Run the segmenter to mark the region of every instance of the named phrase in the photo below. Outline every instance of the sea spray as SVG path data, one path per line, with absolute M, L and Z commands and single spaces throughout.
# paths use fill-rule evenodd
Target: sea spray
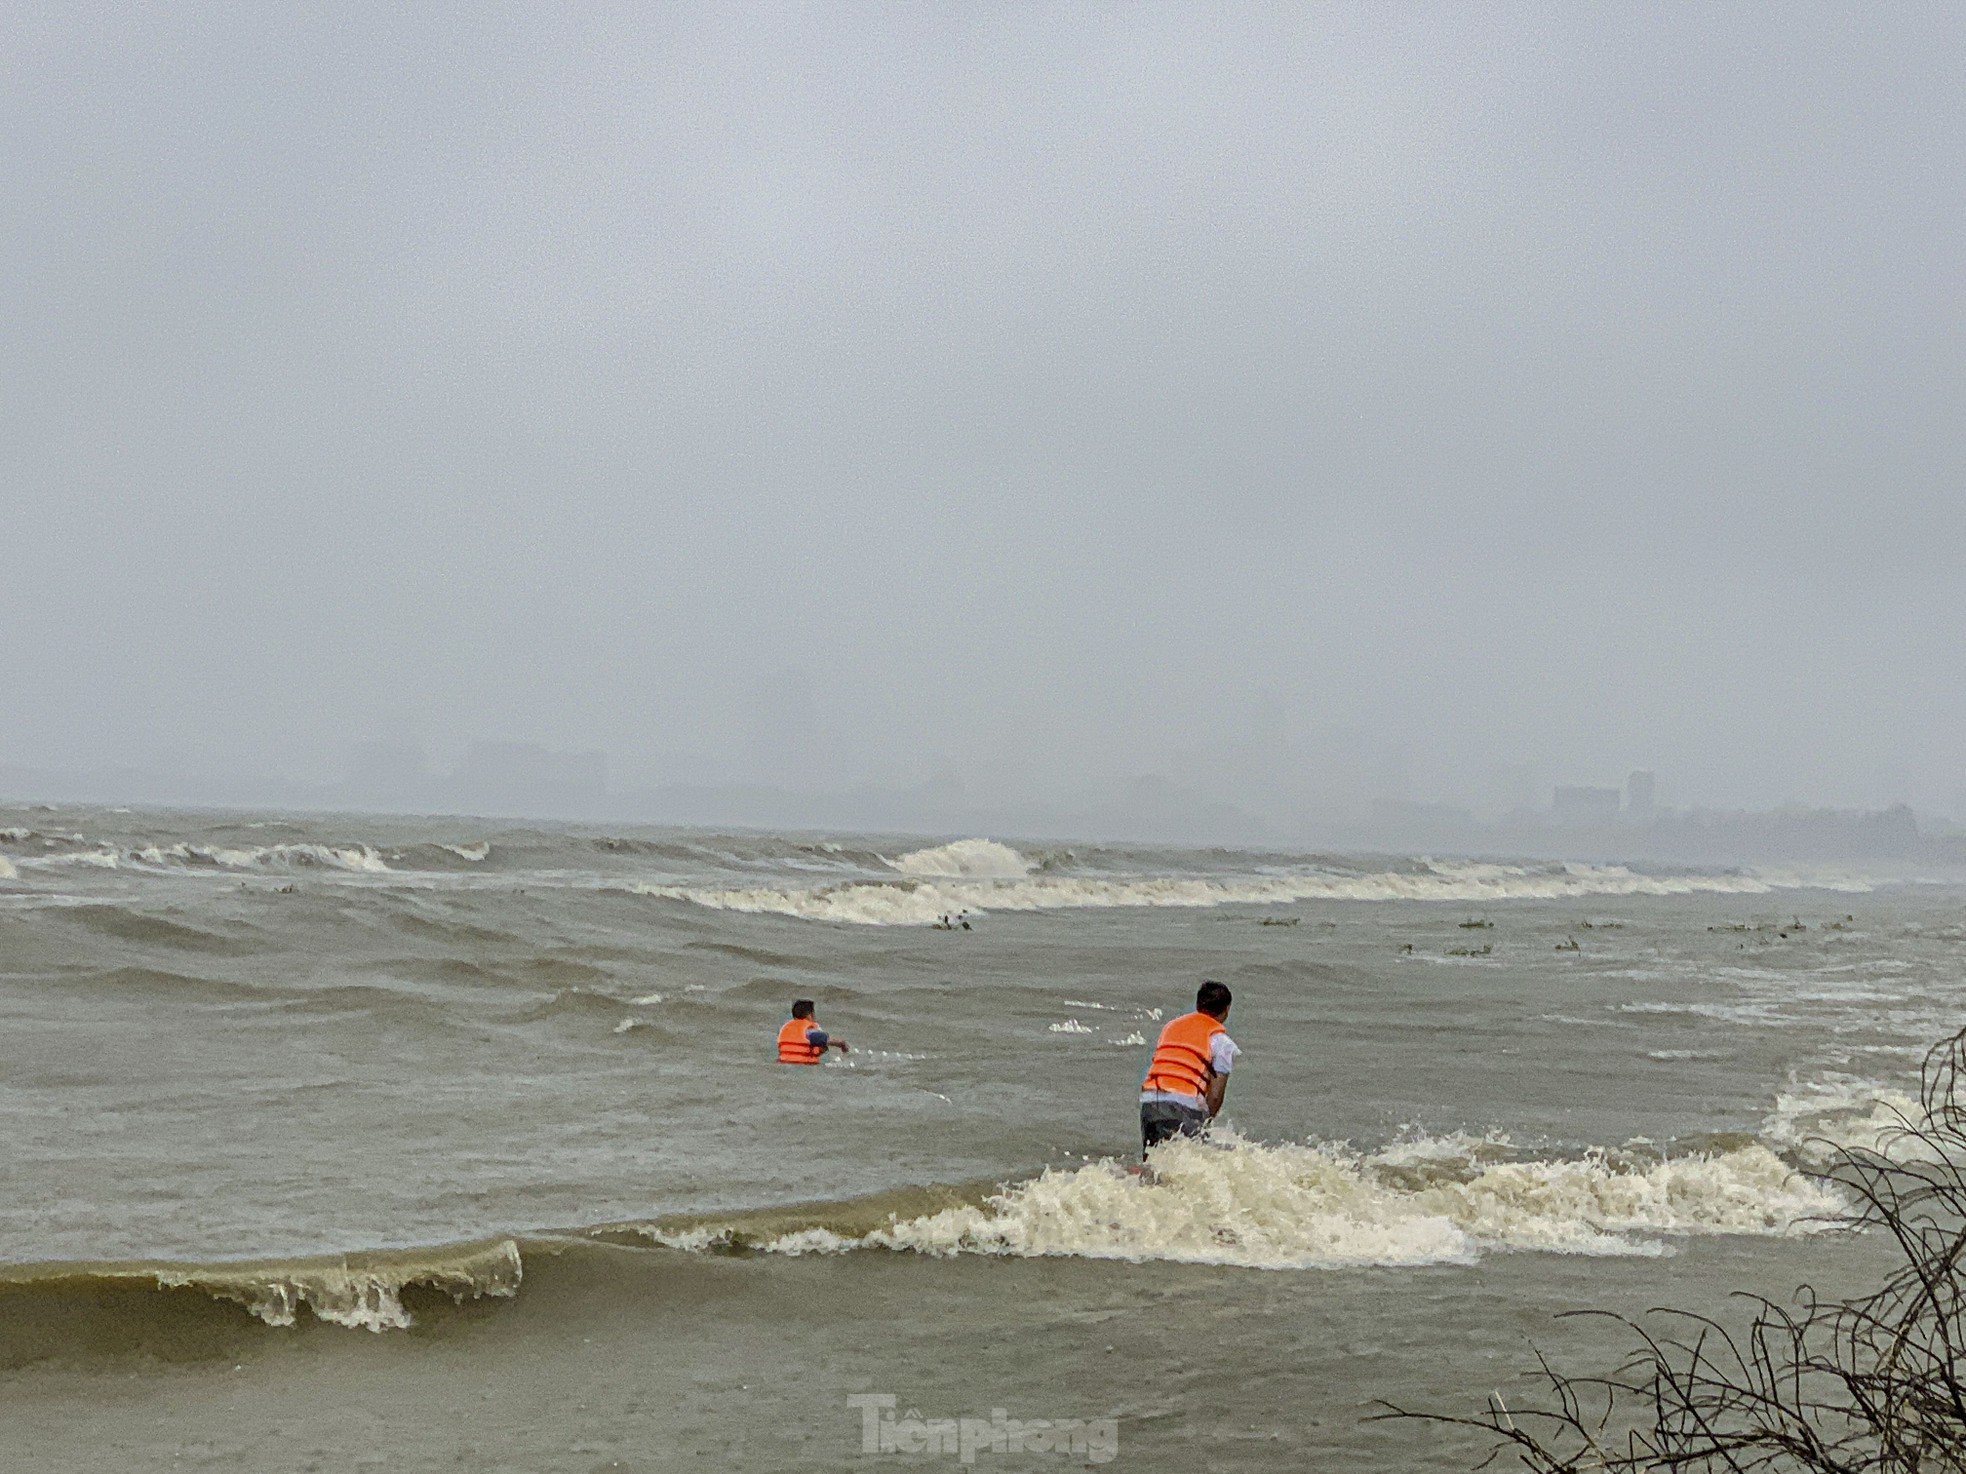
M 1036 863 L 1009 846 L 987 839 L 971 838 L 904 854 L 888 863 L 899 873 L 919 877 L 986 879 L 1019 879 L 1037 868 Z
M 524 1272 L 517 1241 L 508 1238 L 414 1249 L 379 1250 L 343 1255 L 210 1262 L 64 1262 L 0 1266 L 0 1292 L 13 1316 L 14 1353 L 44 1334 L 36 1326 L 59 1325 L 64 1315 L 20 1314 L 19 1307 L 38 1299 L 46 1306 L 74 1309 L 91 1304 L 114 1313 L 114 1302 L 103 1299 L 106 1291 L 148 1287 L 161 1291 L 190 1291 L 237 1304 L 270 1327 L 294 1327 L 303 1309 L 322 1322 L 379 1333 L 409 1328 L 415 1320 L 404 1302 L 404 1293 L 416 1288 L 444 1295 L 457 1303 L 482 1297 L 509 1298 L 518 1293 Z
M 990 845 L 1025 868 L 998 877 L 982 872 L 982 859 L 952 859 L 956 844 L 903 857 L 896 868 L 915 861 L 909 880 L 857 881 L 817 887 L 782 886 L 718 887 L 635 884 L 635 893 L 685 900 L 708 908 L 869 925 L 924 925 L 956 912 L 1023 911 L 1102 908 L 1204 908 L 1235 904 L 1266 905 L 1326 900 L 1492 903 L 1514 900 L 1563 900 L 1605 896 L 1764 895 L 1785 884 L 1742 873 L 1652 875 L 1616 865 L 1519 866 L 1487 863 L 1428 862 L 1422 869 L 1365 873 L 1314 870 L 1219 877 L 1145 875 L 1121 878 L 1025 873 L 1031 862 L 990 841 L 961 841 L 962 845 Z M 1012 861 L 990 862 L 1010 870 Z
M 106 869 L 168 870 L 227 870 L 232 871 L 312 869 L 370 875 L 388 875 L 394 871 L 379 851 L 365 844 L 290 843 L 265 846 L 227 846 L 179 842 L 122 847 L 103 843 L 92 848 L 51 853 L 23 861 L 35 869 L 78 865 Z
M 1665 1236 L 1702 1234 L 1783 1235 L 1818 1229 L 1843 1210 L 1841 1198 L 1760 1145 L 1682 1157 L 1622 1160 L 1601 1149 L 1570 1158 L 1491 1161 L 1496 1144 L 1463 1137 L 1410 1139 L 1371 1155 L 1328 1143 L 1261 1145 L 1224 1132 L 1207 1141 L 1177 1139 L 1155 1149 L 1150 1176 L 1108 1158 L 1073 1169 L 1051 1169 L 986 1197 L 855 1235 L 818 1225 L 751 1241 L 768 1252 L 798 1254 L 877 1248 L 944 1256 L 970 1254 L 1181 1262 L 1279 1270 L 1469 1263 L 1489 1251 L 1536 1251 L 1606 1255 L 1655 1255 L 1666 1252 Z M 649 1234 L 672 1247 L 702 1250 L 731 1242 L 730 1228 L 705 1224 Z

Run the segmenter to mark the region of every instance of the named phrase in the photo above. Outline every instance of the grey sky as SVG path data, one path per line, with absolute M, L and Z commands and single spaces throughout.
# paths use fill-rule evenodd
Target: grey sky
M 1912 802 L 1957 812 L 1966 783 L 1961 204 L 1966 16 L 1951 6 L 657 6 L 27 5 L 0 33 L 0 762 L 73 767 L 203 751 L 290 773 L 332 773 L 353 740 L 400 733 L 450 752 L 479 737 L 608 750 L 623 781 L 722 776 L 821 785 L 909 781 L 948 765 L 1009 793 L 1152 771 L 1259 790 L 1279 761 L 1339 789 L 1487 802 L 1515 781 L 1610 781 L 1656 766 L 1677 802 Z

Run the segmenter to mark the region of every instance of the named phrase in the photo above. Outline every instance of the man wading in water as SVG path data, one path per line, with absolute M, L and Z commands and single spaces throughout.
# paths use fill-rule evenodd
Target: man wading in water
M 1170 1021 L 1162 1029 L 1141 1087 L 1140 1106 L 1143 1151 L 1175 1135 L 1198 1136 L 1221 1109 L 1231 1070 L 1240 1051 L 1223 1027 L 1233 999 L 1229 988 L 1218 981 L 1203 981 L 1196 996 L 1196 1011 Z
M 792 1016 L 781 1028 L 778 1038 L 778 1062 L 817 1066 L 829 1046 L 846 1053 L 849 1047 L 844 1039 L 830 1035 L 816 1024 L 814 1002 L 802 998 L 792 1005 Z

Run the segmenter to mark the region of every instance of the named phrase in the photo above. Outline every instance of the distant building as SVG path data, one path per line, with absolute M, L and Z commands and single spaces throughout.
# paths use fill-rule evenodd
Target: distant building
M 1580 786 L 1557 786 L 1554 791 L 1552 809 L 1555 819 L 1561 824 L 1581 827 L 1614 823 L 1618 819 L 1623 794 L 1619 788 Z
M 1650 822 L 1654 815 L 1655 776 L 1651 771 L 1635 770 L 1628 777 L 1626 784 L 1626 816 L 1636 822 Z

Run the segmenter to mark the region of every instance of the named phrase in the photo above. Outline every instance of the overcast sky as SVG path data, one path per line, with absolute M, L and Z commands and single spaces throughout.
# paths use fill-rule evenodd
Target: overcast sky
M 1964 10 L 1944 5 L 1483 6 L 43 4 L 22 0 L 0 38 L 0 763 L 77 767 L 212 752 L 278 772 L 332 774 L 358 739 L 410 736 L 442 756 L 480 738 L 608 750 L 622 782 L 720 775 L 830 786 L 962 769 L 1009 792 L 1145 771 L 1258 780 L 1277 756 L 1405 797 L 1476 801 L 1517 781 L 1611 782 L 1653 766 L 1676 802 L 1966 805 L 1966 423 Z

